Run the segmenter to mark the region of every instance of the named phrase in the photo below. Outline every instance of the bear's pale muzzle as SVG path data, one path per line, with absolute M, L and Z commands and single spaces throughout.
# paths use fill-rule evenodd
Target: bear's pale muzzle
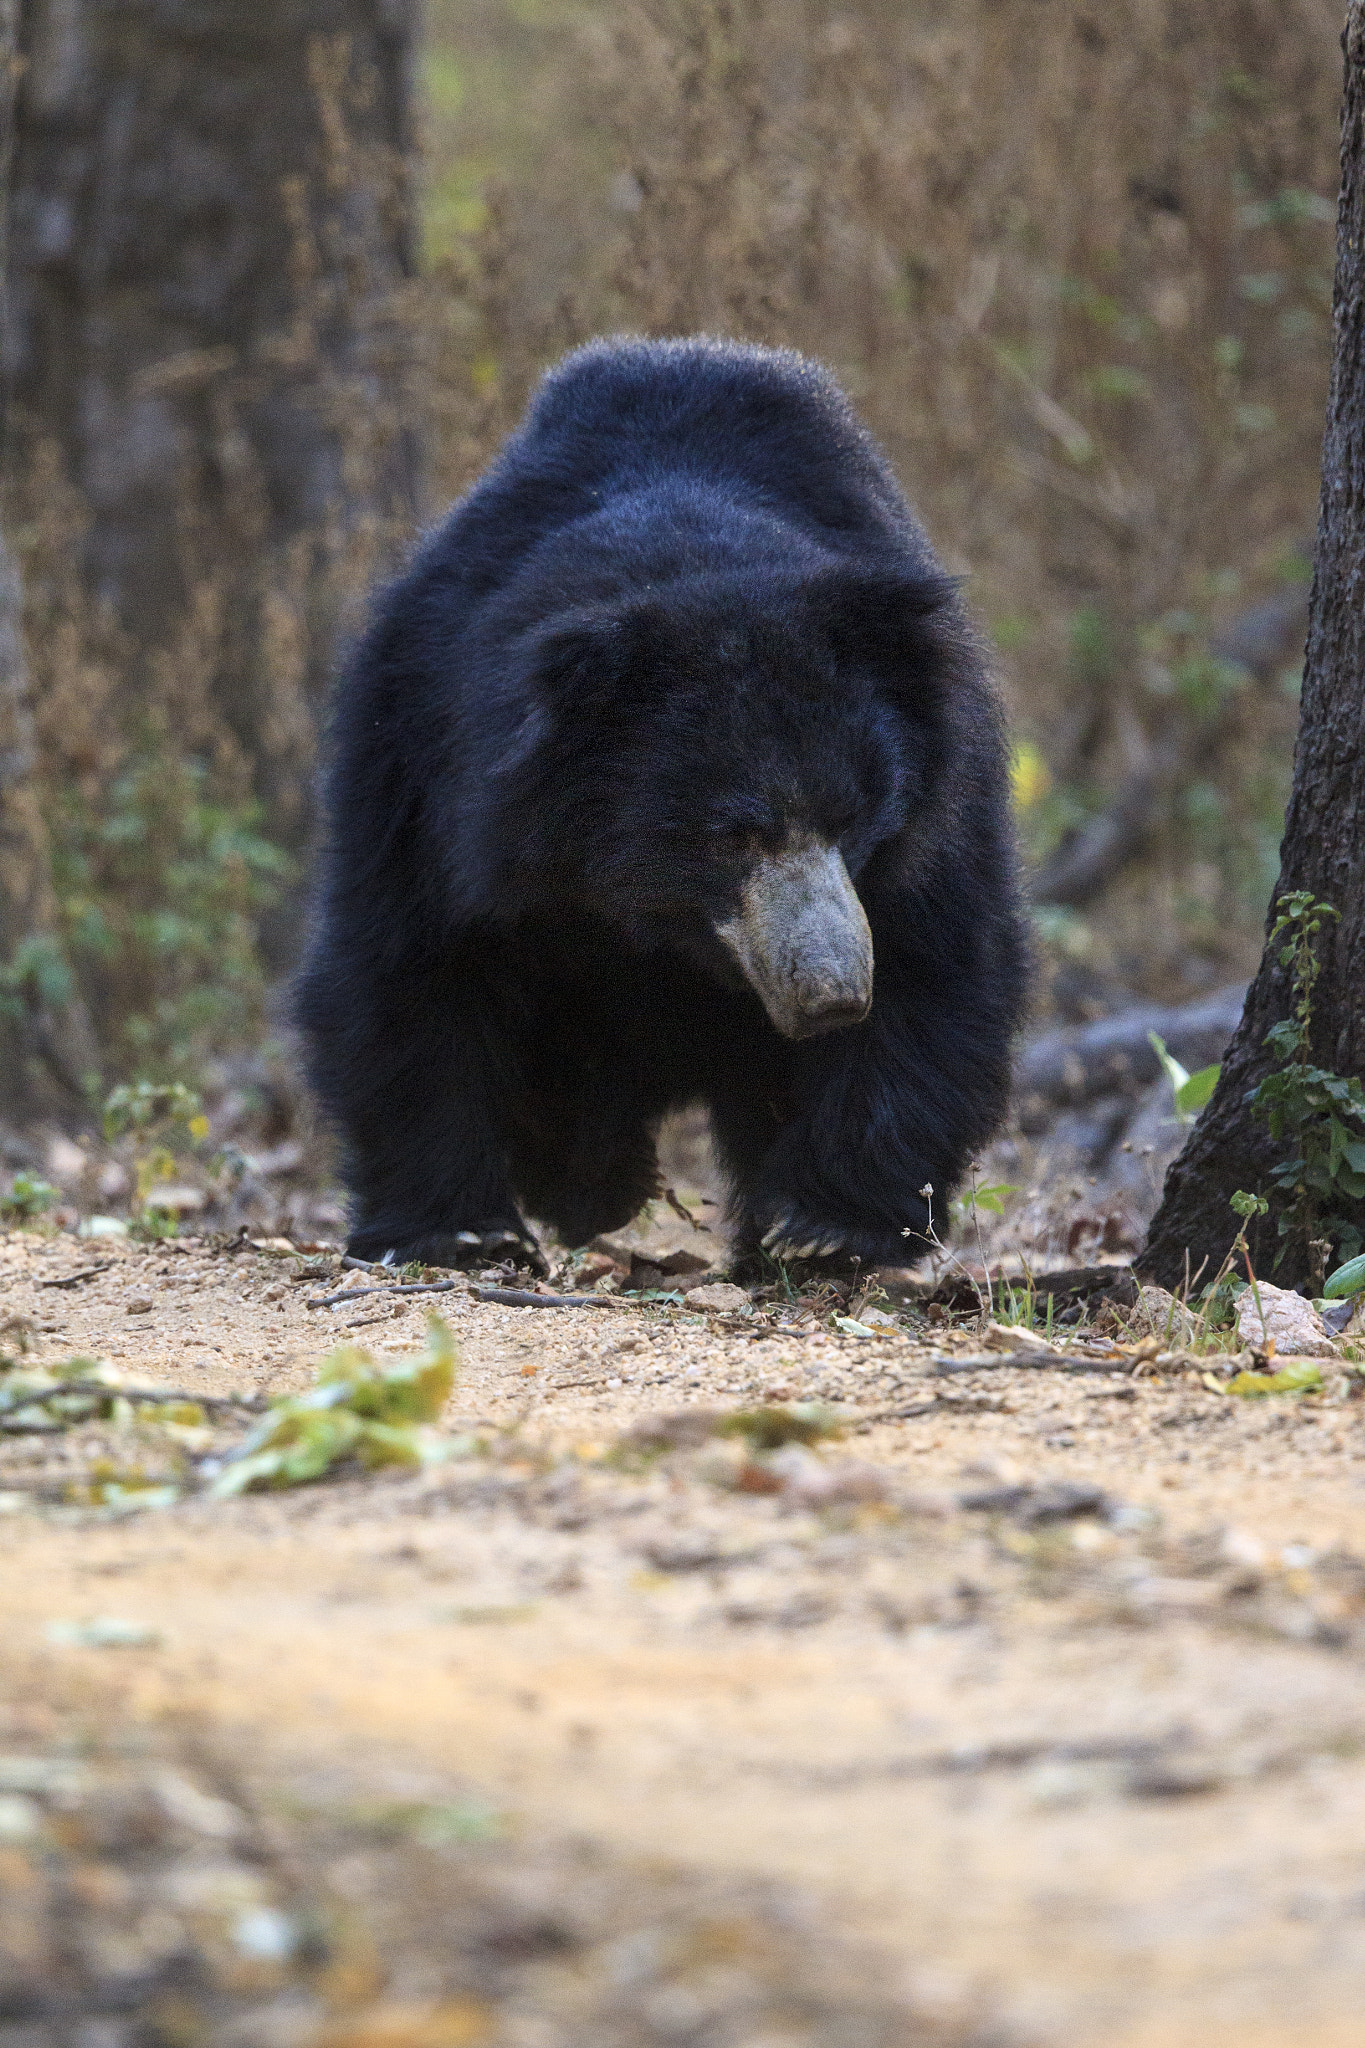
M 805 837 L 790 842 L 780 854 L 762 857 L 752 868 L 741 889 L 739 913 L 715 928 L 759 997 L 772 1023 L 786 1038 L 799 1039 L 856 1024 L 868 1014 L 873 994 L 873 948 L 865 913 L 838 849 L 813 838 Z

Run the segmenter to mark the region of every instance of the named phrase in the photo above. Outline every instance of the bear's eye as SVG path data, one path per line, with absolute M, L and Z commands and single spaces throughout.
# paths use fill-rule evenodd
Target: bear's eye
M 732 822 L 723 822 L 712 825 L 709 836 L 710 844 L 718 852 L 729 855 L 743 853 L 755 843 L 756 835 L 753 826 Z

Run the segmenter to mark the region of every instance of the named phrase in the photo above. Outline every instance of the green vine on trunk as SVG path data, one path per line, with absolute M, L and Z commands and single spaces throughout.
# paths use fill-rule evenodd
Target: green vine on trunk
M 1280 941 L 1279 964 L 1288 971 L 1293 991 L 1292 1015 L 1271 1027 L 1263 1042 L 1277 1063 L 1248 1097 L 1253 1112 L 1263 1118 L 1275 1143 L 1289 1146 L 1289 1154 L 1268 1175 L 1278 1192 L 1278 1233 L 1282 1243 L 1274 1264 L 1277 1271 L 1291 1247 L 1298 1246 L 1319 1288 L 1332 1247 L 1340 1257 L 1353 1258 L 1363 1245 L 1360 1226 L 1338 1206 L 1365 1200 L 1365 1091 L 1358 1076 L 1344 1077 L 1314 1064 L 1311 1045 L 1314 993 L 1321 967 L 1317 946 L 1327 921 L 1339 921 L 1339 911 L 1304 890 L 1280 897 L 1269 943 Z

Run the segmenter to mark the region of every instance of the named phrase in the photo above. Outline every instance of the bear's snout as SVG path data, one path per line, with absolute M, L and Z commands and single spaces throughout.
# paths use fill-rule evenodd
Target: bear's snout
M 762 857 L 750 871 L 741 888 L 739 913 L 716 926 L 717 932 L 761 1000 L 772 1024 L 784 1037 L 799 1039 L 857 1024 L 868 1014 L 873 994 L 873 948 L 866 915 L 838 849 L 807 835 L 791 841 L 779 854 Z

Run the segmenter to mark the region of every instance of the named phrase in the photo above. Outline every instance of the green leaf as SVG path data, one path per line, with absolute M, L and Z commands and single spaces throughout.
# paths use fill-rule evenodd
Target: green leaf
M 1188 1076 L 1185 1082 L 1175 1089 L 1175 1103 L 1177 1112 L 1186 1117 L 1195 1117 L 1209 1101 L 1217 1084 L 1221 1071 L 1219 1063 L 1205 1067 Z
M 1339 1299 L 1347 1297 L 1365 1289 L 1365 1254 L 1353 1259 L 1339 1267 L 1329 1276 L 1323 1290 L 1324 1298 Z
M 1253 1398 L 1284 1394 L 1298 1394 L 1320 1390 L 1322 1386 L 1321 1369 L 1312 1361 L 1299 1361 L 1275 1373 L 1241 1372 L 1226 1384 L 1226 1393 L 1244 1398 Z
M 1162 1038 L 1154 1030 L 1149 1030 L 1147 1036 L 1167 1077 L 1171 1081 L 1174 1091 L 1178 1092 L 1190 1079 L 1189 1073 L 1169 1052 Z
M 211 1491 L 223 1499 L 259 1486 L 282 1487 L 316 1480 L 338 1462 L 352 1457 L 368 1469 L 390 1464 L 420 1465 L 440 1450 L 423 1437 L 423 1426 L 436 1422 L 455 1382 L 456 1350 L 448 1326 L 436 1314 L 429 1317 L 426 1349 L 411 1358 L 381 1369 L 360 1346 L 342 1344 L 324 1361 L 314 1387 L 277 1401 L 247 1436 L 216 1479 Z

